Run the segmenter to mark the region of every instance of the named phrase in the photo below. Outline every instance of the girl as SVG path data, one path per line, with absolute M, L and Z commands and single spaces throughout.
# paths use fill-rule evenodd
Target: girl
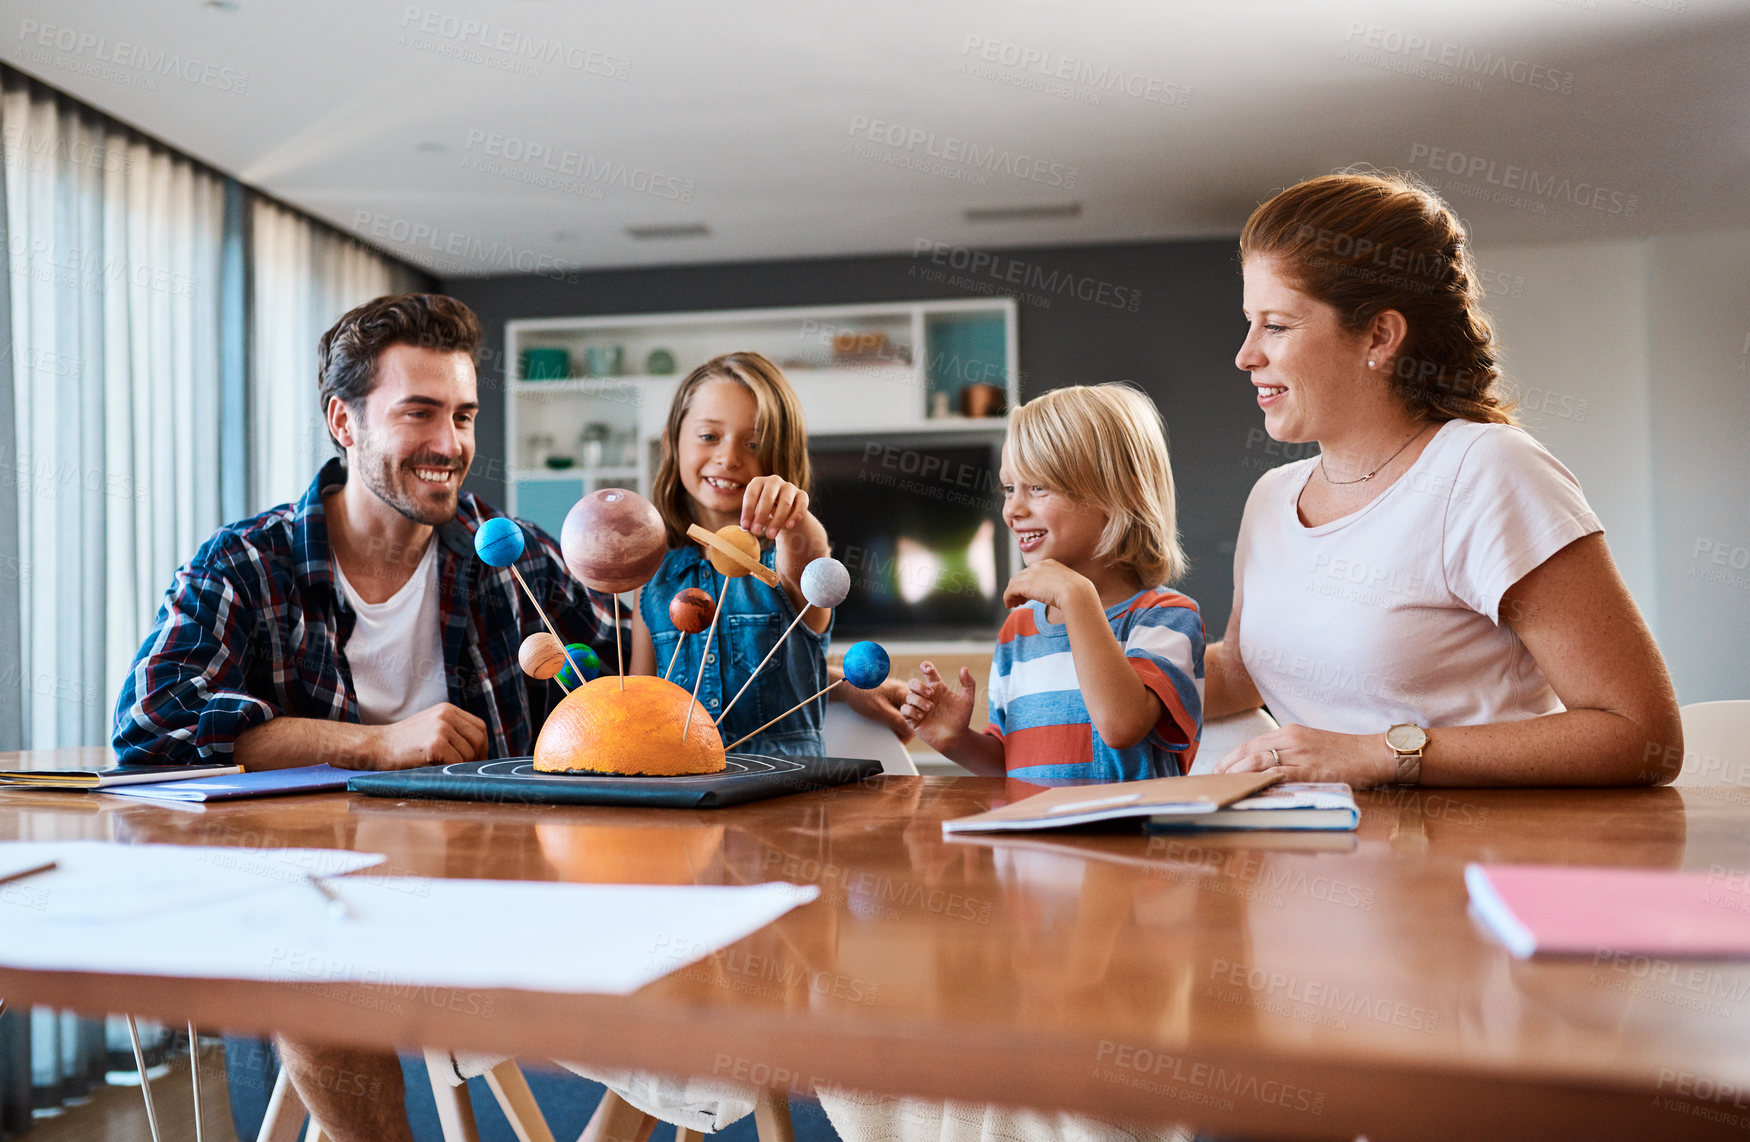
M 1177 537 L 1174 488 L 1161 417 L 1147 396 L 1126 384 L 1066 387 L 1045 394 L 1014 411 L 1002 453 L 1003 518 L 1018 540 L 1025 568 L 1009 582 L 1003 599 L 1012 609 L 998 636 L 989 688 L 990 726 L 981 734 L 970 729 L 973 677 L 963 667 L 958 691 L 951 689 L 928 661 L 910 684 L 902 713 L 908 724 L 938 752 L 976 773 L 1033 780 L 1066 778 L 1123 781 L 1188 773 L 1200 733 L 1205 637 L 1195 602 L 1160 586 L 1182 575 L 1186 562 Z
M 799 579 L 807 563 L 830 552 L 825 529 L 808 510 L 810 469 L 803 415 L 794 390 L 777 367 L 755 352 L 723 354 L 698 367 L 682 382 L 670 406 L 652 498 L 665 522 L 670 550 L 658 572 L 642 592 L 633 622 L 632 673 L 657 674 L 666 670 L 678 642 L 680 650 L 669 678 L 690 690 L 703 669 L 697 698 L 715 720 L 804 606 Z M 831 614 L 813 608 L 734 706 L 718 729 L 727 745 L 827 686 L 825 656 Z M 774 591 L 750 575 L 728 581 L 708 564 L 704 548 L 685 534 L 692 522 L 712 531 L 736 523 L 763 540 L 762 561 L 781 576 L 782 588 Z M 821 755 L 822 704 L 811 703 L 739 747 L 737 752 Z M 697 586 L 722 603 L 711 647 L 701 635 L 683 635 L 668 618 L 669 603 L 678 591 Z

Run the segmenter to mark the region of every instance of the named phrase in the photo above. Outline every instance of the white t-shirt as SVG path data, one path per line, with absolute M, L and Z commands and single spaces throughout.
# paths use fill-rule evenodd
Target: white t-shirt
M 1275 469 L 1259 479 L 1247 501 L 1234 561 L 1241 657 L 1276 720 L 1344 733 L 1376 733 L 1402 721 L 1431 727 L 1513 721 L 1564 709 L 1526 648 L 1498 613 L 1507 589 L 1565 546 L 1602 528 L 1572 474 L 1528 433 L 1509 426 L 1454 420 L 1443 425 L 1409 470 L 1370 503 L 1348 516 L 1311 529 L 1300 522 L 1296 501 L 1318 462 L 1317 456 Z
M 449 700 L 438 608 L 437 543 L 435 534 L 428 542 L 424 556 L 407 583 L 388 600 L 375 604 L 364 602 L 344 574 L 338 559 L 331 560 L 335 576 L 356 619 L 344 649 L 363 724 L 385 724 L 400 720 Z

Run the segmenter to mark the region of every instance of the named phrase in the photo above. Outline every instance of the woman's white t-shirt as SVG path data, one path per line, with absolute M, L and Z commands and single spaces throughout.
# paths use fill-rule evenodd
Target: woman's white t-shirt
M 1317 456 L 1272 470 L 1258 480 L 1247 502 L 1234 560 L 1241 658 L 1276 720 L 1342 733 L 1378 733 L 1401 721 L 1432 727 L 1513 721 L 1556 712 L 1564 707 L 1499 609 L 1505 591 L 1558 551 L 1602 527 L 1572 474 L 1529 434 L 1515 427 L 1455 420 L 1444 424 L 1408 471 L 1374 500 L 1348 516 L 1314 528 L 1301 524 L 1296 501 L 1318 463 Z
M 363 725 L 386 724 L 406 718 L 449 700 L 441 635 L 435 534 L 428 542 L 426 553 L 408 581 L 389 600 L 374 604 L 365 602 L 347 579 L 337 558 L 332 563 L 336 578 L 355 616 L 353 628 L 343 649 Z

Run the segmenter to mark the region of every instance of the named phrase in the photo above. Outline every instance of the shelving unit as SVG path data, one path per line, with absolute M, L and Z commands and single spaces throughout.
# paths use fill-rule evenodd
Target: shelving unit
M 557 534 L 566 512 L 581 495 L 601 487 L 624 486 L 648 495 L 669 405 L 682 379 L 710 357 L 737 350 L 759 351 L 782 369 L 798 393 L 811 436 L 838 434 L 917 434 L 1003 428 L 1000 416 L 972 417 L 958 414 L 963 390 L 974 385 L 994 385 L 1011 408 L 1018 398 L 1016 308 L 1012 298 L 944 300 L 886 304 L 522 320 L 507 323 L 506 345 L 513 368 L 506 411 L 509 511 Z M 570 367 L 562 379 L 526 380 L 527 350 L 547 350 L 545 368 L 562 352 Z

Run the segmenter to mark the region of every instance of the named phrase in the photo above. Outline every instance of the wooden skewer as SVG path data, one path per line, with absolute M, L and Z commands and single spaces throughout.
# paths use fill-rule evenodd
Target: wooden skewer
M 807 614 L 812 604 L 805 604 L 794 620 L 733 697 L 718 716 L 719 725 L 747 689 L 783 643 Z
M 620 691 L 624 693 L 625 685 L 624 660 L 621 645 L 618 592 L 613 595 L 614 601 L 614 627 L 616 651 L 616 665 L 618 670 L 619 686 Z M 581 685 L 582 679 L 581 670 L 578 674 Z
M 739 739 L 726 748 L 726 753 L 746 741 L 762 732 L 767 728 L 798 710 L 804 706 L 828 693 L 831 689 L 844 682 L 845 678 L 841 677 L 814 695 L 769 721 L 757 729 Z
M 663 676 L 664 680 L 667 681 L 678 658 L 678 655 L 683 645 L 686 632 L 681 631 L 674 651 L 671 655 L 671 659 Z
M 583 672 L 574 659 L 564 639 L 560 636 L 535 595 L 514 565 L 512 563 L 509 568 L 531 602 L 548 631 L 558 641 L 580 684 L 584 681 Z M 617 612 L 617 595 L 616 598 L 616 639 L 618 635 Z M 616 648 L 618 652 L 618 642 Z
M 690 719 L 707 663 L 705 660 L 711 653 L 713 634 L 721 613 L 730 577 L 726 575 L 714 608 L 711 621 L 705 636 L 705 649 L 692 693 L 692 699 L 689 703 L 683 727 L 682 741 L 686 741 L 690 726 Z

